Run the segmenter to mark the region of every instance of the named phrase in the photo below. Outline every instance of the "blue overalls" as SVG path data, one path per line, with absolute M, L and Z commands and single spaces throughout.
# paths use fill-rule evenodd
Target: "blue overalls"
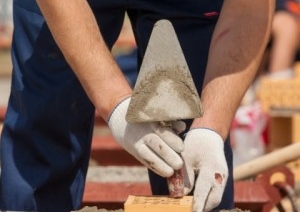
M 66 212 L 80 208 L 85 184 L 85 179 L 89 161 L 95 109 L 53 39 L 42 15 L 34 0 L 13 0 L 14 31 L 12 49 L 12 56 L 13 68 L 11 93 L 1 139 L 1 164 L 2 168 L 0 186 L 0 209 L 16 211 Z M 222 4 L 222 0 L 130 0 L 115 0 L 111 1 L 93 0 L 88 0 L 93 10 L 107 44 L 111 48 L 118 37 L 123 22 L 125 10 L 127 11 L 132 23 L 138 47 L 139 62 L 141 61 L 154 23 L 160 19 L 168 19 L 173 23 L 197 88 L 200 94 L 205 70 L 210 40 Z M 230 176 L 221 205 L 217 208 L 224 209 L 232 209 L 233 203 L 232 157 L 229 141 L 226 141 L 225 148 L 226 157 L 230 171 Z M 167 194 L 166 180 L 150 172 L 149 173 L 153 194 Z

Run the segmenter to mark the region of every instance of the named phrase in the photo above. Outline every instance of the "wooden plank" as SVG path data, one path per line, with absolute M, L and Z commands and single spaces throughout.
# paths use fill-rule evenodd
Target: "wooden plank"
M 291 117 L 270 117 L 270 123 L 268 131 L 269 133 L 269 137 L 270 143 L 269 141 L 268 149 L 271 151 L 281 148 L 290 144 L 291 144 L 291 125 L 292 125 L 291 121 Z
M 272 151 L 283 147 L 288 145 L 292 143 L 295 143 L 300 141 L 300 113 L 275 113 L 270 116 L 269 134 L 270 142 L 268 147 L 270 151 Z

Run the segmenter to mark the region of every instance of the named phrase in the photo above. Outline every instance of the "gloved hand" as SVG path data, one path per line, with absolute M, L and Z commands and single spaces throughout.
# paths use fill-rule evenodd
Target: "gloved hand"
M 176 131 L 183 131 L 186 125 L 182 122 L 177 122 L 171 123 L 173 127 L 162 126 L 158 123 L 150 122 L 152 123 L 136 123 L 134 124 L 127 122 L 125 118 L 130 100 L 130 97 L 120 103 L 113 111 L 109 120 L 108 124 L 116 141 L 126 150 L 144 165 L 156 173 L 163 177 L 169 177 L 175 172 L 173 171 L 182 168 L 183 162 L 178 153 L 183 152 L 184 146 L 182 139 L 176 135 L 172 128 Z
M 182 153 L 185 169 L 185 181 L 184 179 L 185 189 L 184 194 L 187 195 L 193 188 L 195 183 L 194 198 L 194 211 L 198 212 L 209 211 L 218 206 L 221 200 L 228 177 L 228 169 L 224 153 L 224 142 L 220 135 L 210 129 L 198 128 L 196 129 L 192 129 L 187 133 L 184 141 L 185 147 Z M 198 175 L 195 179 L 195 174 Z

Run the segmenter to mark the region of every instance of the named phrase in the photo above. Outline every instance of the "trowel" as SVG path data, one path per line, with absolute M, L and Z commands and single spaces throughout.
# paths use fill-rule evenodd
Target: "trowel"
M 203 113 L 199 96 L 186 61 L 175 31 L 170 21 L 166 20 L 160 20 L 154 25 L 137 79 L 126 116 L 127 121 L 132 123 L 149 122 L 158 122 L 164 125 L 176 120 L 191 119 L 202 116 Z M 169 189 L 171 197 L 175 197 L 182 196 L 183 192 L 183 170 L 178 170 L 168 180 Z

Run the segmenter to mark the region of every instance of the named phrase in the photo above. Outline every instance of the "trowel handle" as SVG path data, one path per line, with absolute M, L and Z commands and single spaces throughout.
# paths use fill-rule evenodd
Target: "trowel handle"
M 183 169 L 178 169 L 180 170 L 175 170 L 174 174 L 170 177 L 167 178 L 167 180 L 169 192 L 170 197 L 176 198 L 177 197 L 182 197 L 184 193 L 184 178 Z

